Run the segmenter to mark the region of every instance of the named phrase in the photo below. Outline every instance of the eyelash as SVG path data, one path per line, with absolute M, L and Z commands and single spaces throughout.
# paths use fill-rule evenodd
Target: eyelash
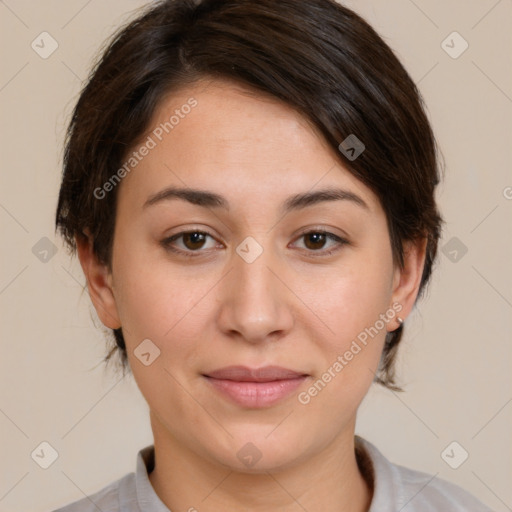
M 350 244 L 347 240 L 323 229 L 315 229 L 301 233 L 297 239 L 313 234 L 319 234 L 326 235 L 327 238 L 338 243 L 338 247 L 328 250 L 312 250 L 304 249 L 315 257 L 327 257 L 340 250 L 345 245 Z M 162 240 L 161 244 L 165 249 L 178 254 L 187 258 L 199 257 L 203 251 L 199 249 L 196 251 L 178 249 L 172 245 L 173 242 L 187 234 L 200 234 L 209 236 L 214 238 L 210 233 L 199 230 L 191 230 L 178 233 L 166 239 Z M 315 253 L 322 253 L 320 254 L 313 254 Z

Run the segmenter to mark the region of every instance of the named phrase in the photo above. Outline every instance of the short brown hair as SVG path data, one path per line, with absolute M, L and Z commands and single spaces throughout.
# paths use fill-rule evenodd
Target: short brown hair
M 152 3 L 135 19 L 117 33 L 99 59 L 79 97 L 67 131 L 62 181 L 56 215 L 56 225 L 72 251 L 76 250 L 76 240 L 87 228 L 93 239 L 93 249 L 99 260 L 110 266 L 117 193 L 116 188 L 102 201 L 93 194 L 120 168 L 127 152 L 146 131 L 156 108 L 165 95 L 203 77 L 228 78 L 272 96 L 295 108 L 317 127 L 331 146 L 336 149 L 350 135 L 354 135 L 365 144 L 365 151 L 355 160 L 338 151 L 340 160 L 349 171 L 377 195 L 386 214 L 395 264 L 403 266 L 403 242 L 427 238 L 426 257 L 418 297 L 422 294 L 431 274 L 443 221 L 438 211 L 434 196 L 440 173 L 436 143 L 418 89 L 391 49 L 363 18 L 332 0 L 165 0 Z M 376 382 L 396 390 L 394 363 L 403 330 L 403 325 L 387 334 Z M 121 328 L 114 331 L 115 343 L 106 360 L 119 348 L 123 367 L 127 366 L 126 348 Z

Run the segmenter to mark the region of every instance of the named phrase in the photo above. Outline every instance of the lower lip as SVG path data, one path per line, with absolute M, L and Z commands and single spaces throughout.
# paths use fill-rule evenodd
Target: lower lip
M 247 382 L 217 379 L 209 377 L 207 379 L 216 389 L 236 403 L 241 406 L 249 408 L 262 408 L 271 406 L 292 394 L 305 380 L 307 376 L 296 377 L 298 378 L 266 382 Z

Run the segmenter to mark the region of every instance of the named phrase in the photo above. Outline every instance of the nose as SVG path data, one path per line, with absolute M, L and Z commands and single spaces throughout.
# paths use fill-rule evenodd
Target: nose
M 232 256 L 230 270 L 220 284 L 220 288 L 218 292 L 220 303 L 218 322 L 219 327 L 226 335 L 239 338 L 253 344 L 281 338 L 293 327 L 293 319 L 290 289 L 283 282 L 284 271 L 280 268 L 276 258 L 272 257 L 271 250 L 265 249 L 254 261 L 246 260 L 235 251 Z

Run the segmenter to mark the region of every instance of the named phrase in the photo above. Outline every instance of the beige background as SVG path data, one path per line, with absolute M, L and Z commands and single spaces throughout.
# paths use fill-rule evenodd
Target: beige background
M 438 196 L 447 223 L 441 247 L 454 237 L 467 247 L 467 253 L 454 262 L 441 252 L 438 267 L 428 295 L 407 322 L 407 337 L 401 351 L 400 370 L 406 393 L 400 395 L 375 386 L 361 406 L 357 432 L 376 444 L 392 461 L 437 475 L 465 487 L 496 511 L 512 510 L 511 434 L 512 430 L 511 338 L 512 318 L 512 194 L 511 151 L 512 117 L 511 0 L 358 0 L 345 3 L 367 18 L 396 51 L 422 90 L 446 164 L 446 177 Z M 0 277 L 1 339 L 0 443 L 0 512 L 44 512 L 93 492 L 135 468 L 136 451 L 152 441 L 146 406 L 131 377 L 123 378 L 99 364 L 104 352 L 104 339 L 82 287 L 84 280 L 76 260 L 71 260 L 54 234 L 53 220 L 60 175 L 64 129 L 92 58 L 102 41 L 144 1 L 46 0 L 5 0 L 0 2 L 2 63 L 0 79 L 1 145 L 0 221 L 2 232 L 2 253 Z M 60 456 L 45 471 L 29 455 L 43 440 L 51 444 Z M 48 31 L 60 46 L 48 59 L 42 59 L 30 46 L 42 31 Z M 470 455 L 458 469 L 451 469 L 440 454 L 455 439 Z M 441 42 L 455 30 L 469 43 L 469 48 L 455 60 L 442 49 Z M 35 245 L 46 236 L 59 248 L 56 254 L 44 264 L 32 251 Z

